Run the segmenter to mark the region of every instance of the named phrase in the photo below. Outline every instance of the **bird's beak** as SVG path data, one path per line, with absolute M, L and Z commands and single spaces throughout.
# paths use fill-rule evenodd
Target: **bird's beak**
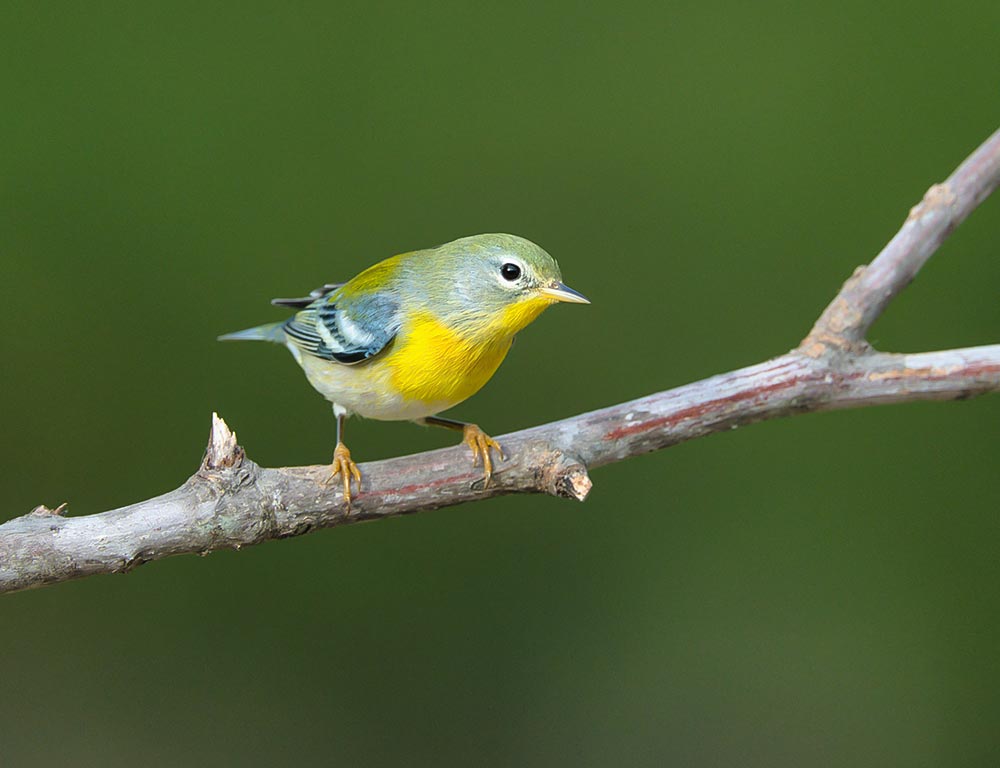
M 553 300 L 561 302 L 590 304 L 590 301 L 580 293 L 560 282 L 555 282 L 541 289 L 541 294 Z

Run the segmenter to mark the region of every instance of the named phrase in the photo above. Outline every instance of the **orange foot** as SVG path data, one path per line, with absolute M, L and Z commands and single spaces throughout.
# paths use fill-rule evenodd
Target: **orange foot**
M 338 442 L 334 452 L 330 475 L 327 480 L 327 484 L 340 475 L 343 481 L 343 493 L 346 506 L 350 511 L 351 503 L 351 479 L 355 481 L 358 494 L 361 490 L 361 474 L 358 467 L 353 461 L 349 450 L 342 442 Z
M 484 469 L 484 488 L 488 487 L 492 478 L 493 467 L 490 449 L 494 449 L 502 462 L 506 458 L 499 443 L 485 433 L 476 424 L 466 424 L 463 428 L 464 441 L 470 448 L 473 454 L 473 462 L 474 466 L 478 465 L 481 458 Z

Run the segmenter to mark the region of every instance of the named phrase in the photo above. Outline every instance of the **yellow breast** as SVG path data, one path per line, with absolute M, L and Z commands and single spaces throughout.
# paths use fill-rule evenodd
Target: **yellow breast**
M 433 403 L 445 402 L 454 405 L 466 399 L 480 389 L 492 376 L 507 354 L 512 341 L 512 334 L 489 334 L 484 338 L 470 339 L 445 326 L 428 313 L 423 312 L 413 315 L 397 339 L 396 346 L 384 361 L 389 370 L 392 384 L 405 399 Z

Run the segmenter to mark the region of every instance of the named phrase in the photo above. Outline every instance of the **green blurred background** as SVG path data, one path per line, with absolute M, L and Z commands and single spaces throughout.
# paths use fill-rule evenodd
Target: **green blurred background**
M 321 463 L 330 457 L 334 421 L 284 350 L 214 342 L 216 334 L 282 317 L 267 301 L 346 277 L 383 256 L 483 231 L 512 231 L 542 243 L 593 306 L 555 308 L 525 333 L 491 384 L 453 412 L 499 434 L 685 383 L 792 348 L 855 266 L 872 258 L 923 194 L 1000 124 L 1000 2 L 816 3 L 414 4 L 398 3 L 6 3 L 0 4 L 0 258 L 3 270 L 1 520 L 67 500 L 72 514 L 94 513 L 177 487 L 197 467 L 214 409 L 230 421 L 252 458 L 264 465 Z M 223 553 L 155 562 L 127 576 L 98 577 L 0 598 L 0 761 L 4 765 L 567 765 L 994 765 L 1000 758 L 999 397 L 804 416 L 710 438 L 599 470 L 587 503 L 513 497 Z M 1000 341 L 1000 201 L 991 199 L 960 228 L 873 330 L 881 349 L 915 351 Z M 354 423 L 350 447 L 364 461 L 451 444 L 455 436 L 406 424 Z

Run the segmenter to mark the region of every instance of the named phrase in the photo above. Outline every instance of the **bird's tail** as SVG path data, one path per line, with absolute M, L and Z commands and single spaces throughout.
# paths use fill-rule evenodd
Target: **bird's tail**
M 239 331 L 219 336 L 217 340 L 222 341 L 236 341 L 255 340 L 268 341 L 278 343 L 285 343 L 285 337 L 283 328 L 284 322 L 276 322 Z

